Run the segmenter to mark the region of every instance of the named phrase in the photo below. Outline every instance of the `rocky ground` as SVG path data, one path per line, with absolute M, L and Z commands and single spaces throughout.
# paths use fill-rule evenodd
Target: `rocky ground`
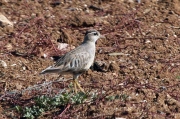
M 180 119 L 180 98 L 179 94 L 180 84 L 180 59 L 180 6 L 180 0 L 142 0 L 138 2 L 131 0 L 101 0 L 97 1 L 89 0 L 80 1 L 70 0 L 36 0 L 32 1 L 26 0 L 2 0 L 0 3 L 0 94 L 0 118 L 20 118 L 24 117 L 29 118 L 83 118 L 98 118 L 146 119 L 166 119 Z M 91 69 L 80 76 L 79 82 L 88 94 L 79 93 L 75 94 L 72 89 L 72 85 L 71 81 L 57 81 L 58 74 L 49 74 L 44 76 L 38 74 L 44 69 L 53 63 L 52 56 L 59 56 L 79 45 L 83 39 L 85 31 L 92 28 L 97 30 L 102 34 L 106 36 L 106 39 L 98 40 L 96 53 L 95 64 Z M 59 102 L 53 109 L 50 102 Z M 60 101 L 52 101 L 58 94 Z M 4 16 L 8 22 L 2 21 L 2 16 Z M 71 78 L 68 74 L 63 80 Z

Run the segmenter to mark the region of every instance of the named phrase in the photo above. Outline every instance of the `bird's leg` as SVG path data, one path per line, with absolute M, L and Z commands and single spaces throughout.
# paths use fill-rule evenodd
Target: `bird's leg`
M 77 93 L 77 89 L 75 80 L 73 80 L 73 82 L 75 93 Z
M 73 79 L 75 91 L 77 93 L 77 87 L 83 92 L 84 93 L 85 93 L 84 90 L 80 85 L 77 80 L 80 74 L 74 74 L 73 77 Z M 76 84 L 77 86 L 76 88 Z
M 74 81 L 80 90 L 84 93 L 85 93 L 84 89 L 81 87 L 76 78 Z

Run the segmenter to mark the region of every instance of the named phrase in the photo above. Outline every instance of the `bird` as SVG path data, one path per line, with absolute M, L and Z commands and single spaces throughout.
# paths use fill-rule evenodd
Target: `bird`
M 98 31 L 94 29 L 91 29 L 86 31 L 83 42 L 77 47 L 74 49 L 66 53 L 58 59 L 54 65 L 50 66 L 42 71 L 40 74 L 53 73 L 57 73 L 61 75 L 68 74 L 74 75 L 73 76 L 73 80 L 74 90 L 76 94 L 77 92 L 77 87 L 84 93 L 85 93 L 84 90 L 78 82 L 78 77 L 83 73 L 89 69 L 93 64 L 95 57 L 96 45 L 95 47 L 96 41 L 100 38 L 105 38 L 105 36 L 101 35 Z

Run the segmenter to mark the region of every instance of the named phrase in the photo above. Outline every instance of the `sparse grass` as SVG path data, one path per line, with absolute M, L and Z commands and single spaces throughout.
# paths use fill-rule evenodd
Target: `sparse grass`
M 180 81 L 180 76 L 177 76 L 177 80 Z
M 20 117 L 25 118 L 33 119 L 45 114 L 50 111 L 58 109 L 59 111 L 60 109 L 60 114 L 61 114 L 66 111 L 64 110 L 66 109 L 62 109 L 68 105 L 78 105 L 83 103 L 89 98 L 89 94 L 85 94 L 81 92 L 80 92 L 76 94 L 74 92 L 72 83 L 70 83 L 68 87 L 69 90 L 64 90 L 66 89 L 61 90 L 54 87 L 52 85 L 59 82 L 60 81 L 50 81 L 48 82 L 44 82 L 27 88 L 20 91 L 14 91 L 5 93 L 7 94 L 2 95 L 0 100 L 5 101 L 10 103 L 7 104 L 12 105 L 13 105 L 13 107 L 11 106 L 11 110 L 15 110 Z M 13 117 L 7 113 L 4 114 L 8 116 L 10 116 Z M 23 98 L 24 95 L 28 96 L 25 98 Z M 52 90 L 58 90 L 54 92 Z M 90 100 L 91 102 L 91 97 Z
M 71 104 L 80 104 L 84 102 L 84 101 L 87 97 L 87 95 L 81 92 L 80 92 L 76 94 L 71 93 L 73 92 L 68 93 L 70 92 L 66 92 L 64 93 L 63 93 L 54 97 L 44 96 L 46 95 L 39 96 L 34 98 L 34 104 L 31 106 L 16 106 L 16 109 L 21 116 L 23 117 L 32 119 L 37 117 L 41 115 L 42 113 L 47 111 L 52 110 L 61 106 L 65 106 L 70 103 Z

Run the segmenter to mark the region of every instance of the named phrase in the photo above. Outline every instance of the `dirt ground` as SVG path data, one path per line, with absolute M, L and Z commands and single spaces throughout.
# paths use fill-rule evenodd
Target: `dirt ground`
M 26 93 L 18 93 L 26 90 L 27 88 L 47 82 L 51 82 L 56 80 L 59 75 L 53 74 L 47 74 L 46 76 L 38 75 L 42 70 L 53 64 L 52 56 L 59 56 L 79 45 L 83 40 L 85 31 L 92 28 L 97 30 L 102 34 L 106 36 L 106 39 L 97 40 L 96 48 L 95 66 L 80 76 L 79 81 L 82 86 L 89 95 L 96 94 L 96 98 L 90 101 L 85 101 L 79 104 L 75 104 L 69 103 L 62 108 L 58 108 L 46 111 L 36 118 L 77 118 L 82 119 L 86 118 L 105 119 L 115 118 L 130 119 L 180 119 L 180 97 L 179 93 L 180 87 L 180 32 L 180 0 L 142 0 L 139 2 L 131 0 L 101 0 L 97 1 L 89 0 L 78 1 L 72 0 L 2 0 L 0 3 L 0 12 L 15 24 L 13 29 L 1 27 L 0 32 L 0 118 L 22 118 L 22 114 L 17 112 L 14 108 L 17 104 L 24 107 L 32 105 L 33 98 L 39 95 L 50 95 L 50 92 L 38 92 L 37 90 Z M 51 88 L 58 90 L 63 90 L 70 91 L 69 87 L 70 81 L 62 81 L 54 84 Z M 68 74 L 64 79 L 72 78 Z M 64 45 L 69 45 L 61 49 Z

